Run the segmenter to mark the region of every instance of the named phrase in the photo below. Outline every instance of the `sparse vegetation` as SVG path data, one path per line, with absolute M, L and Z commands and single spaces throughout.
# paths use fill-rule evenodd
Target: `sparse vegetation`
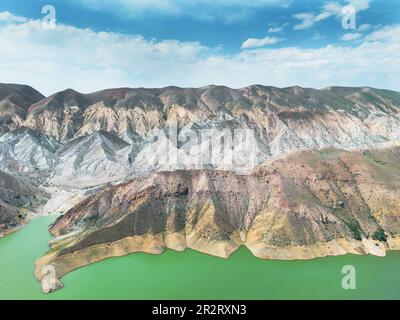
M 372 237 L 373 239 L 374 240 L 382 242 L 387 242 L 387 236 L 385 232 L 382 228 L 379 228 L 373 235 Z
M 352 232 L 355 240 L 361 241 L 362 239 L 361 233 L 361 229 L 358 222 L 357 221 L 353 221 L 349 223 L 348 226 Z
M 26 218 L 26 214 L 22 212 L 18 212 L 20 213 L 17 213 L 17 218 L 21 220 L 25 219 Z

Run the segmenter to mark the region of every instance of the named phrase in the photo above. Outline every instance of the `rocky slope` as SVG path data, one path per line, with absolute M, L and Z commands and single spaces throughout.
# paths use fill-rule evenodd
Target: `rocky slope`
M 30 87 L 25 85 L 11 84 L 0 84 L 0 133 L 13 129 L 19 126 L 26 119 L 27 113 L 28 108 L 33 104 L 45 98 L 44 96 L 34 89 Z
M 206 121 L 223 122 L 241 127 L 254 129 L 258 137 L 268 145 L 272 155 L 278 155 L 299 149 L 331 146 L 348 147 L 373 144 L 391 139 L 399 130 L 400 93 L 391 91 L 368 88 L 347 88 L 335 87 L 319 90 L 296 87 L 281 89 L 272 87 L 252 86 L 237 90 L 219 86 L 211 86 L 197 89 L 187 89 L 172 87 L 157 89 L 112 89 L 86 95 L 70 90 L 58 93 L 31 106 L 24 125 L 39 130 L 56 139 L 63 142 L 101 130 L 118 135 L 130 143 L 134 143 L 150 136 L 154 130 L 164 129 L 173 123 L 177 123 L 180 128 L 193 123 L 202 123 Z M 388 123 L 383 129 L 382 122 Z
M 400 249 L 400 147 L 377 151 L 343 151 L 332 149 L 296 153 L 285 158 L 268 162 L 258 167 L 249 175 L 236 175 L 230 172 L 200 170 L 157 173 L 147 178 L 139 178 L 103 191 L 90 197 L 59 218 L 49 229 L 57 238 L 52 244 L 52 250 L 37 262 L 37 275 L 39 279 L 42 266 L 50 264 L 55 267 L 59 278 L 74 269 L 108 257 L 122 255 L 137 251 L 160 253 L 166 248 L 182 251 L 187 248 L 226 258 L 241 245 L 248 247 L 255 256 L 266 259 L 306 259 L 328 255 L 339 255 L 348 253 L 384 255 L 387 249 Z
M 0 236 L 1 236 L 16 230 L 29 221 L 31 211 L 38 207 L 46 201 L 48 197 L 46 193 L 30 183 L 26 178 L 13 176 L 4 172 L 0 171 Z
M 129 173 L 130 167 L 127 162 L 123 159 L 121 151 L 130 145 L 116 136 L 106 132 L 99 131 L 86 136 L 77 138 L 61 147 L 56 153 L 57 163 L 54 167 L 53 171 L 54 175 L 52 181 L 64 185 L 72 185 L 76 183 L 85 181 L 90 182 L 93 177 L 99 177 L 94 184 L 99 184 L 99 180 L 103 179 L 107 181 L 109 177 L 123 177 Z
M 32 210 L 35 204 L 32 197 L 47 198 L 42 190 L 47 190 L 52 198 L 40 209 L 45 212 L 68 212 L 51 227 L 51 232 L 57 237 L 52 243 L 52 250 L 37 263 L 36 275 L 41 280 L 41 268 L 49 264 L 54 266 L 59 277 L 78 267 L 109 257 L 140 251 L 159 253 L 168 248 L 183 250 L 187 247 L 226 258 L 241 245 L 245 245 L 258 257 L 276 259 L 301 259 L 349 253 L 384 255 L 387 249 L 400 249 L 399 195 L 400 93 L 366 87 L 355 88 L 333 87 L 320 90 L 299 87 L 279 88 L 256 85 L 238 89 L 216 86 L 197 88 L 168 87 L 159 89 L 131 88 L 112 89 L 86 94 L 69 89 L 45 98 L 31 87 L 0 84 L 0 167 L 3 186 L 0 192 L 0 230 L 11 230 L 27 221 L 20 213 Z M 235 137 L 236 132 L 251 132 L 251 137 Z
M 54 142 L 50 152 L 40 149 L 41 158 L 47 159 L 38 168 L 52 171 L 56 182 L 63 184 L 73 176 L 78 177 L 86 184 L 98 180 L 115 180 L 124 177 L 146 175 L 156 171 L 187 169 L 209 169 L 231 171 L 247 170 L 267 160 L 281 157 L 300 150 L 320 149 L 330 147 L 345 149 L 365 148 L 369 149 L 385 147 L 398 141 L 400 136 L 400 93 L 370 88 L 351 88 L 333 87 L 320 90 L 293 87 L 280 89 L 272 87 L 254 86 L 236 90 L 220 86 L 211 86 L 197 89 L 170 87 L 158 89 L 137 89 L 123 88 L 106 90 L 90 94 L 82 94 L 70 89 L 55 94 L 32 105 L 21 124 L 47 136 L 50 141 L 56 140 L 63 146 L 59 152 L 53 151 L 59 147 Z M 254 135 L 254 145 L 243 143 L 242 155 L 234 150 L 231 157 L 240 159 L 233 165 L 228 165 L 220 159 L 211 162 L 203 161 L 208 155 L 208 145 L 219 135 L 224 128 L 232 132 L 236 129 L 249 129 Z M 200 147 L 187 146 L 182 142 L 194 132 L 199 139 Z M 220 130 L 211 137 L 202 137 L 205 130 Z M 82 156 L 82 146 L 91 145 L 92 140 L 93 144 L 86 156 Z M 252 153 L 252 163 L 240 166 L 236 163 L 248 159 Z M 175 127 L 178 141 L 170 140 L 170 133 Z M 2 149 L 3 158 L 15 157 Z M 171 163 L 169 157 L 172 151 L 176 159 Z M 36 163 L 28 164 L 24 167 L 38 167 Z
M 22 173 L 20 172 L 30 173 L 38 171 L 52 170 L 56 160 L 55 153 L 59 145 L 58 143 L 47 136 L 44 133 L 23 127 L 18 128 L 6 133 L 0 137 L 0 169 L 12 173 Z

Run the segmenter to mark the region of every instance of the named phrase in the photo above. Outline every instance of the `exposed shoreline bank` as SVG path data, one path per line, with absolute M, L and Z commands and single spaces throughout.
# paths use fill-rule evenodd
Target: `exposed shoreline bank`
M 246 247 L 252 253 L 255 258 L 266 260 L 308 260 L 332 256 L 341 256 L 349 254 L 360 255 L 374 255 L 380 257 L 386 256 L 387 251 L 400 250 L 400 238 L 390 239 L 385 244 L 374 240 L 364 239 L 362 241 L 339 239 L 324 243 L 318 243 L 306 246 L 272 247 L 256 241 L 241 241 L 239 233 L 235 232 L 228 241 L 208 241 L 191 234 L 185 236 L 184 232 L 165 235 L 164 234 L 129 237 L 110 243 L 97 244 L 75 252 L 58 256 L 61 247 L 71 240 L 67 239 L 53 244 L 53 249 L 35 262 L 35 277 L 40 283 L 44 277 L 42 272 L 43 268 L 50 265 L 56 270 L 57 289 L 62 288 L 61 278 L 72 271 L 109 258 L 118 257 L 140 252 L 158 255 L 169 249 L 180 252 L 190 249 L 206 254 L 227 259 L 242 246 Z

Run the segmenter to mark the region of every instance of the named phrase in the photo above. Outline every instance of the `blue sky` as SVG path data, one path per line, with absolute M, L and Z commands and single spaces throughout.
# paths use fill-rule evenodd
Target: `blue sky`
M 230 0 L 86 0 L 1 0 L 0 5 L 0 40 L 3 44 L 0 56 L 0 82 L 23 82 L 34 86 L 46 94 L 69 87 L 86 92 L 116 86 L 149 86 L 154 87 L 167 85 L 200 86 L 213 83 L 239 87 L 256 83 L 279 86 L 300 85 L 320 88 L 328 85 L 371 86 L 400 90 L 399 67 L 400 0 L 334 0 L 330 1 L 290 0 L 256 0 L 250 1 Z M 42 9 L 43 5 L 52 5 L 56 10 L 57 23 L 54 30 L 41 29 Z M 356 11 L 356 30 L 345 30 L 342 26 L 343 13 L 341 8 L 351 4 Z

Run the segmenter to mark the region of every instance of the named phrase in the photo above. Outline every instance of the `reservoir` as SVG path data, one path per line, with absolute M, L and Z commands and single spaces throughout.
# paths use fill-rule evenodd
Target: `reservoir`
M 189 250 L 179 253 L 169 250 L 161 255 L 152 255 L 140 253 L 105 260 L 72 272 L 61 279 L 66 288 L 48 295 L 42 294 L 40 286 L 33 275 L 35 260 L 49 250 L 47 242 L 51 237 L 47 230 L 48 225 L 54 220 L 56 216 L 48 216 L 35 219 L 22 230 L 0 239 L 0 299 L 400 299 L 400 252 L 390 252 L 385 258 L 349 255 L 337 257 L 330 257 L 304 261 L 272 261 L 256 259 L 246 248 L 242 248 L 226 260 Z M 347 265 L 354 266 L 356 271 L 356 290 L 342 290 L 342 268 Z

